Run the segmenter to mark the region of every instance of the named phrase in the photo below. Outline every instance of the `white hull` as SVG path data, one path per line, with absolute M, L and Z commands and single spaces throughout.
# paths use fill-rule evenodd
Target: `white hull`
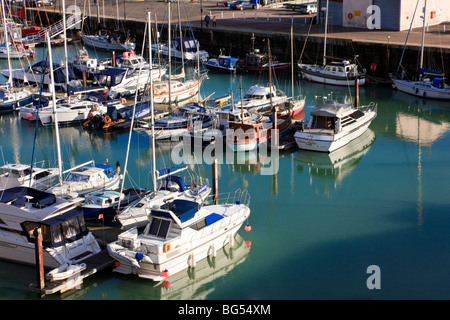
M 323 152 L 332 152 L 344 146 L 361 135 L 365 132 L 376 115 L 377 114 L 372 111 L 366 114 L 357 125 L 347 128 L 336 134 L 324 134 L 319 132 L 315 132 L 307 129 L 303 131 L 297 131 L 294 136 L 297 144 L 300 149 Z
M 123 51 L 134 50 L 134 46 L 130 43 L 111 42 L 106 40 L 106 38 L 102 36 L 87 35 L 83 35 L 82 38 L 83 42 L 87 45 L 91 47 L 92 47 L 105 50 L 112 50 Z
M 181 102 L 187 102 L 194 99 L 198 98 L 199 89 L 202 82 L 203 78 L 198 80 L 191 80 L 184 83 L 182 87 L 177 90 L 171 90 L 171 103 L 180 105 Z M 155 104 L 159 104 L 168 105 L 169 103 L 169 91 L 161 92 L 157 92 L 157 89 L 155 89 L 154 96 L 154 100 L 153 100 Z
M 431 83 L 419 82 L 410 81 L 406 80 L 393 79 L 393 83 L 394 87 L 400 91 L 419 97 L 435 99 L 439 99 L 450 100 L 450 89 L 438 88 L 432 86 Z
M 178 60 L 182 60 L 182 56 L 185 62 L 197 63 L 198 59 L 202 62 L 207 62 L 209 57 L 209 55 L 206 51 L 202 50 L 200 50 L 200 54 L 199 58 L 197 52 L 195 53 L 187 52 L 183 52 L 183 57 L 181 51 L 171 48 L 170 53 L 171 57 Z M 158 52 L 158 49 L 160 54 L 165 56 L 168 57 L 169 55 L 169 50 L 167 45 L 166 44 L 162 45 L 157 44 L 153 44 L 151 49 L 157 52 Z
M 171 242 L 173 246 L 171 250 L 163 254 L 159 254 L 156 261 L 152 263 L 143 260 L 139 263 L 139 267 L 134 263 L 133 259 L 128 259 L 117 252 L 121 247 L 115 243 L 108 245 L 108 251 L 111 256 L 119 261 L 120 266 L 113 271 L 128 274 L 136 274 L 140 277 L 150 279 L 154 281 L 160 281 L 166 278 L 161 272 L 167 269 L 169 276 L 191 267 L 195 267 L 197 262 L 209 256 L 215 256 L 216 252 L 233 240 L 236 233 L 250 214 L 250 210 L 243 205 L 240 211 L 222 219 L 209 227 L 205 227 L 202 232 L 197 233 L 187 241 L 183 239 L 175 239 Z
M 83 182 L 66 182 L 61 186 L 53 187 L 48 191 L 58 195 L 66 195 L 72 192 L 76 192 L 79 196 L 83 196 L 94 192 L 102 189 L 109 190 L 113 190 L 119 188 L 120 180 L 118 175 L 116 175 L 108 181 L 104 182 L 105 181 L 99 181 L 95 184 Z
M 355 86 L 355 80 L 357 79 L 350 79 L 346 77 L 336 77 L 326 76 L 322 74 L 319 72 L 310 72 L 304 71 L 303 69 L 299 72 L 301 72 L 302 78 L 308 81 L 325 84 L 331 85 L 344 86 Z M 363 86 L 365 83 L 365 78 L 362 78 L 358 79 L 358 86 Z

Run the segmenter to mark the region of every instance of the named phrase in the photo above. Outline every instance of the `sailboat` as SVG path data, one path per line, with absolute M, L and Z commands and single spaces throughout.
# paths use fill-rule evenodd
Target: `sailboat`
M 186 166 L 170 168 L 156 171 L 156 152 L 154 120 L 154 111 L 155 107 L 153 102 L 151 108 L 152 136 L 152 157 L 153 161 L 152 176 L 153 185 L 154 189 L 152 193 L 146 196 L 139 201 L 127 207 L 116 216 L 116 218 L 126 230 L 135 227 L 144 227 L 148 221 L 148 214 L 154 205 L 162 205 L 170 199 L 183 199 L 192 201 L 201 204 L 211 191 L 207 179 L 204 184 L 200 179 L 187 184 L 184 179 L 177 174 L 187 169 Z M 150 101 L 153 101 L 153 81 L 150 81 Z M 149 55 L 151 60 L 151 36 L 149 31 Z M 150 27 L 150 12 L 148 12 L 148 24 Z M 161 181 L 157 185 L 157 180 Z
M 33 95 L 31 91 L 24 88 L 18 89 L 14 89 L 14 82 L 12 76 L 11 59 L 10 55 L 8 29 L 8 25 L 6 22 L 6 17 L 5 13 L 4 0 L 2 0 L 2 14 L 4 29 L 6 52 L 8 60 L 8 73 L 9 77 L 6 86 L 2 86 L 0 89 L 0 111 L 7 111 L 17 109 L 22 106 L 28 105 L 32 103 L 32 97 Z
M 419 70 L 419 78 L 417 81 L 406 79 L 404 75 L 399 76 L 398 73 L 401 63 L 401 59 L 396 74 L 390 74 L 391 79 L 393 82 L 393 87 L 403 92 L 419 97 L 435 99 L 450 100 L 450 86 L 445 83 L 445 75 L 441 72 L 424 68 L 423 67 L 424 42 L 425 34 L 427 11 L 427 0 L 425 0 L 424 10 L 422 35 Z M 412 20 L 411 22 L 411 28 L 412 26 Z M 417 6 L 419 1 L 418 1 L 416 5 Z M 406 40 L 407 43 L 408 38 Z M 405 47 L 406 49 L 406 42 Z
M 326 56 L 327 36 L 329 0 L 327 0 L 324 39 L 323 65 L 309 64 L 305 64 L 299 61 L 298 64 L 302 78 L 309 81 L 325 84 L 344 86 L 354 86 L 357 79 L 358 81 L 358 85 L 361 86 L 365 84 L 365 70 L 360 72 L 356 63 L 357 55 L 354 62 L 345 59 L 342 59 Z M 327 58 L 331 58 L 334 60 L 341 60 L 339 61 L 335 61 L 327 62 Z

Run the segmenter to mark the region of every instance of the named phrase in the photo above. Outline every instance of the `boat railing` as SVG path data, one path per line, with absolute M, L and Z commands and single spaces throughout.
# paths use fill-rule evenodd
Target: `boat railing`
M 213 195 L 213 194 L 206 197 L 204 202 L 207 204 L 215 204 L 213 203 L 222 204 L 242 204 L 246 206 L 250 206 L 250 198 L 251 198 L 247 190 L 246 189 L 244 190 L 238 189 L 233 192 L 218 193 L 217 195 Z

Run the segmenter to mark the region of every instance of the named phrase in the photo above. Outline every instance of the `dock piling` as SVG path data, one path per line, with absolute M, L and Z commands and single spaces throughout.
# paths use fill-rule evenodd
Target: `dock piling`
M 44 274 L 43 252 L 42 249 L 42 233 L 41 228 L 37 227 L 34 231 L 35 243 L 36 267 L 37 283 L 39 288 L 42 289 L 45 287 Z

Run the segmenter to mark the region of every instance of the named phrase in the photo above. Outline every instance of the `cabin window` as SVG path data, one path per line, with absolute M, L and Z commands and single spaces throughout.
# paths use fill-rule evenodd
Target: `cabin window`
M 339 66 L 338 71 L 342 73 L 344 71 L 342 67 L 340 67 Z
M 153 235 L 159 237 L 166 238 L 169 229 L 170 223 L 170 221 L 164 219 L 154 218 L 153 217 L 148 234 Z
M 78 234 L 80 234 L 80 230 L 78 220 L 75 216 L 75 218 L 69 220 L 62 223 L 62 228 L 65 239 L 71 242 L 76 240 Z
M 334 72 L 336 72 L 336 67 L 333 67 L 332 70 Z

